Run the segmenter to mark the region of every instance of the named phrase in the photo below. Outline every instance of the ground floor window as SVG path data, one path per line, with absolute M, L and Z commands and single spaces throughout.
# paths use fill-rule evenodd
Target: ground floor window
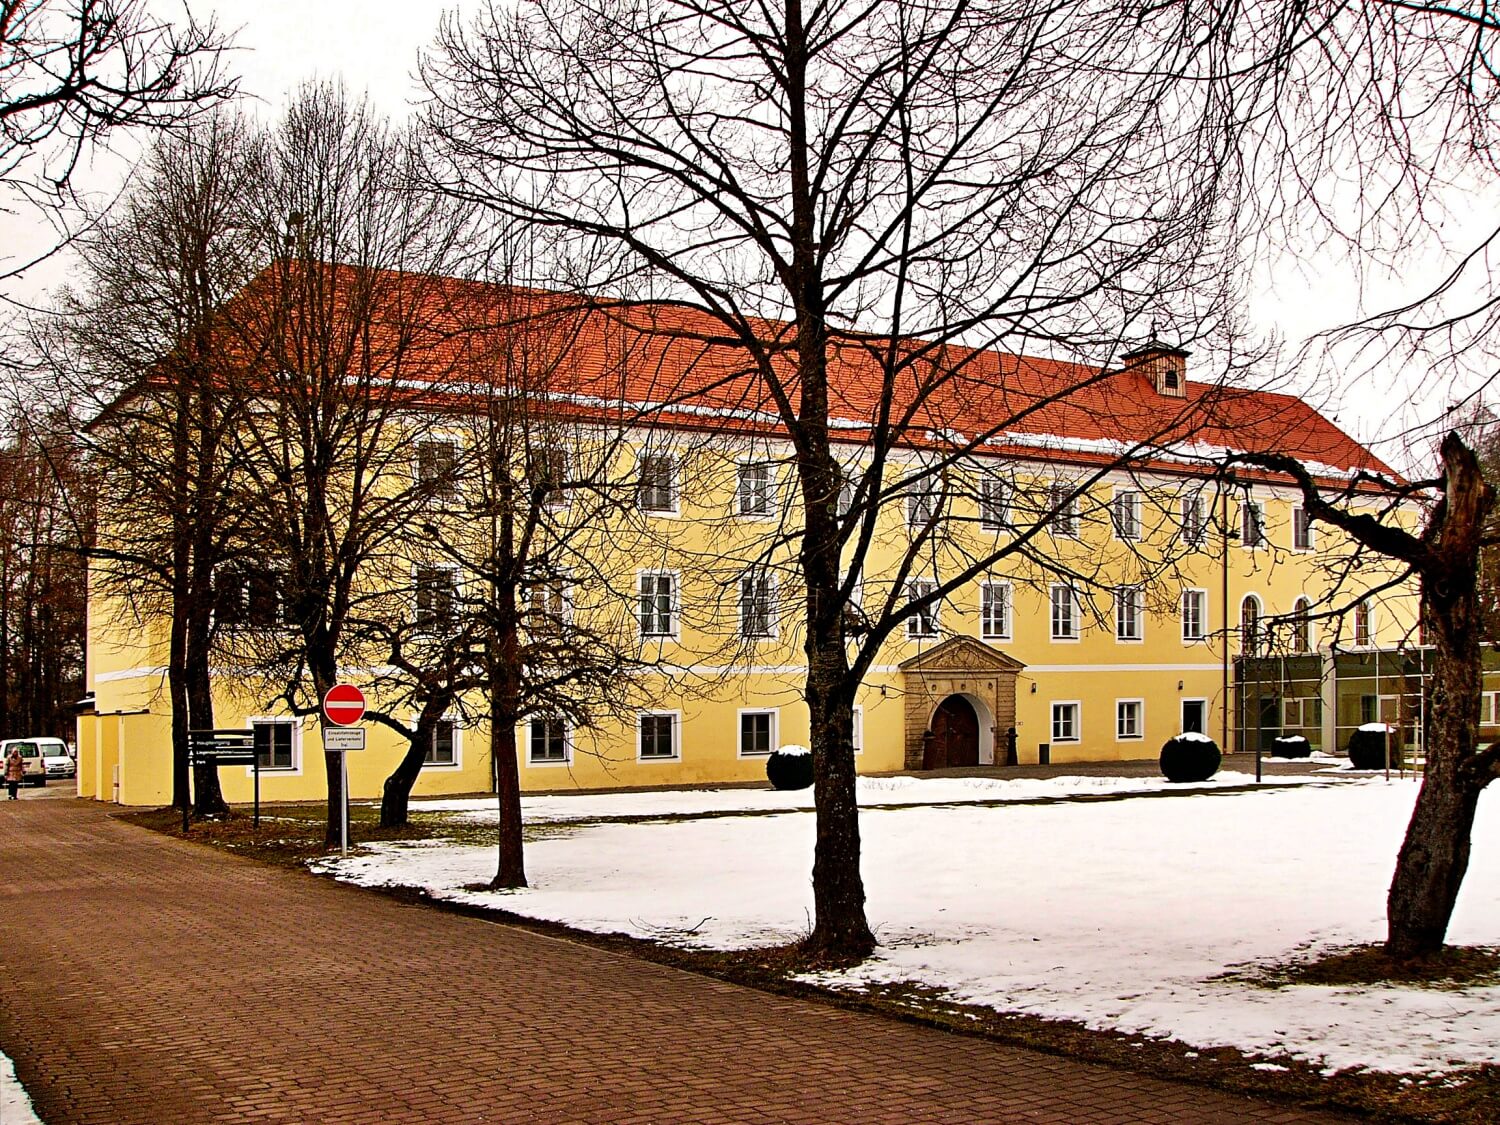
M 647 713 L 639 716 L 639 757 L 643 760 L 675 759 L 679 756 L 677 716 L 673 713 Z
M 451 720 L 440 720 L 433 730 L 423 762 L 423 765 L 451 766 L 456 764 L 455 725 Z
M 1117 728 L 1116 737 L 1118 741 L 1139 740 L 1144 737 L 1143 726 L 1143 701 L 1138 699 L 1117 701 Z
M 259 768 L 265 770 L 294 768 L 294 723 L 290 720 L 274 720 L 253 720 L 251 724 Z
M 740 755 L 744 757 L 769 755 L 776 748 L 775 711 L 741 711 L 740 716 L 739 745 Z
M 1051 705 L 1052 742 L 1079 742 L 1079 716 L 1080 704 L 1076 702 L 1058 702 Z
M 529 725 L 529 761 L 534 764 L 562 763 L 568 761 L 566 724 L 562 718 L 553 716 L 539 716 L 531 719 Z

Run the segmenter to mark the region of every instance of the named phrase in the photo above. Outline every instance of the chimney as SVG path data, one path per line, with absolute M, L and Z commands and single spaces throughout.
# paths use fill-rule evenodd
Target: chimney
M 1147 376 L 1158 393 L 1165 396 L 1186 398 L 1186 360 L 1190 353 L 1182 349 L 1169 346 L 1156 339 L 1155 335 L 1140 348 L 1122 356 L 1126 369 L 1139 371 Z

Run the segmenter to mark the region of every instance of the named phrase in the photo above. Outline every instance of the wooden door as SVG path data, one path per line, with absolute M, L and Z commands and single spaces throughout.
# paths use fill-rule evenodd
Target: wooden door
M 951 695 L 940 705 L 933 717 L 924 763 L 925 769 L 937 769 L 978 765 L 979 755 L 979 720 L 973 706 L 960 695 Z

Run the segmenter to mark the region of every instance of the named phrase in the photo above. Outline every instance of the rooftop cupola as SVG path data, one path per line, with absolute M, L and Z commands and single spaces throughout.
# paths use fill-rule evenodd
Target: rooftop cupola
M 1157 339 L 1154 334 L 1143 346 L 1121 357 L 1127 369 L 1139 371 L 1147 376 L 1158 393 L 1162 395 L 1180 398 L 1186 398 L 1186 360 L 1190 353 L 1182 349 L 1170 346 Z

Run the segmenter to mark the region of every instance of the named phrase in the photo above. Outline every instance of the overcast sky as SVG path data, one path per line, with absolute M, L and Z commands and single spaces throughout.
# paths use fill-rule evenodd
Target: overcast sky
M 267 120 L 275 116 L 289 91 L 303 80 L 340 77 L 354 93 L 365 92 L 384 111 L 400 117 L 421 91 L 414 77 L 418 50 L 430 45 L 444 9 L 472 12 L 480 6 L 477 0 L 192 0 L 192 11 L 201 18 L 214 17 L 239 46 L 231 64 L 242 77 L 242 88 Z M 1358 291 L 1348 269 L 1315 249 L 1302 248 L 1300 253 L 1285 255 L 1259 269 L 1251 318 L 1259 329 L 1280 333 L 1293 347 L 1309 334 L 1349 318 L 1358 309 Z M 1306 384 L 1306 397 L 1356 437 L 1376 445 L 1377 451 L 1393 461 L 1404 460 L 1388 439 L 1412 421 L 1413 412 L 1399 408 L 1400 399 L 1421 393 L 1427 416 L 1455 395 L 1454 387 L 1437 385 L 1419 371 L 1387 370 L 1340 387 Z M 102 188 L 118 179 L 122 165 L 97 161 L 90 182 Z M 181 18 L 184 0 L 150 0 L 157 11 L 167 18 Z M 1413 261 L 1412 272 L 1436 273 L 1437 265 Z M 1387 281 L 1379 290 L 1395 296 L 1401 290 Z

